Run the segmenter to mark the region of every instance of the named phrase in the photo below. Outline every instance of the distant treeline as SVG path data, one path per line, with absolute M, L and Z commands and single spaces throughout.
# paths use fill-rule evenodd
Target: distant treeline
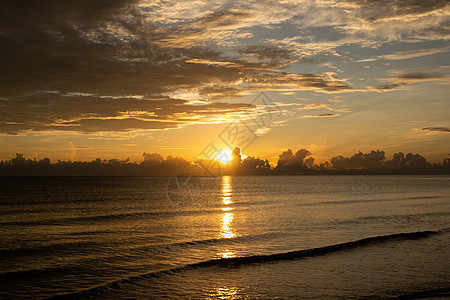
M 132 162 L 128 159 L 124 160 L 114 159 L 107 160 L 97 159 L 89 162 L 79 161 L 59 161 L 52 163 L 49 158 L 37 159 L 25 159 L 21 153 L 10 160 L 0 162 L 0 176 L 163 176 L 186 175 L 206 176 L 211 175 L 244 175 L 321 174 L 450 174 L 450 156 L 439 163 L 429 163 L 422 155 L 409 153 L 405 155 L 401 152 L 395 153 L 391 159 L 386 158 L 384 151 L 374 150 L 368 153 L 359 152 L 350 157 L 336 156 L 321 164 L 316 164 L 310 151 L 303 149 L 294 152 L 289 149 L 280 154 L 276 166 L 271 166 L 268 160 L 249 156 L 242 160 L 240 148 L 235 148 L 232 153 L 231 161 L 228 165 L 216 160 L 199 160 L 190 162 L 180 157 L 169 156 L 165 158 L 156 153 L 144 153 L 142 162 Z

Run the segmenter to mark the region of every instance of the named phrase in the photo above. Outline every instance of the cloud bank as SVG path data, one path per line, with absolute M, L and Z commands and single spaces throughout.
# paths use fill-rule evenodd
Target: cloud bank
M 244 104 L 217 104 L 217 100 L 236 98 L 260 90 L 307 91 L 334 93 L 355 91 L 348 80 L 330 72 L 312 74 L 287 71 L 289 64 L 296 62 L 315 62 L 318 57 L 339 56 L 336 49 L 343 45 L 375 46 L 392 41 L 444 40 L 448 38 L 449 26 L 449 2 L 441 0 L 426 1 L 382 0 L 378 1 L 352 0 L 337 1 L 329 0 L 246 1 L 235 2 L 191 0 L 183 1 L 147 1 L 129 0 L 107 1 L 63 0 L 59 1 L 5 0 L 0 3 L 0 61 L 3 69 L 0 75 L 0 133 L 21 134 L 31 131 L 74 131 L 83 133 L 140 129 L 158 130 L 211 121 L 221 115 L 226 117 L 221 121 L 230 121 L 234 114 L 245 112 L 249 107 Z M 263 38 L 256 43 L 252 40 L 258 30 L 275 30 L 289 25 L 302 35 L 287 34 Z M 399 76 L 397 83 L 373 88 L 379 91 L 393 89 L 424 78 Z M 409 57 L 439 53 L 440 49 L 431 49 L 426 52 L 397 53 Z M 327 28 L 328 34 L 315 36 L 314 31 L 318 28 Z M 395 55 L 386 59 L 398 59 Z

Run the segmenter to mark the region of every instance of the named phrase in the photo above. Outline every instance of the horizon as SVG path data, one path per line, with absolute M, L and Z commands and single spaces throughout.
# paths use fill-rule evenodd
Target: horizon
M 280 154 L 276 163 L 272 163 L 268 159 L 244 155 L 239 147 L 235 147 L 232 151 L 224 151 L 210 159 L 199 158 L 193 161 L 189 161 L 181 157 L 169 155 L 165 158 L 157 153 L 143 153 L 144 159 L 139 163 L 128 158 L 124 160 L 116 159 L 104 159 L 98 158 L 91 161 L 62 161 L 52 162 L 49 158 L 37 159 L 27 159 L 22 154 L 16 153 L 16 157 L 6 161 L 0 161 L 0 176 L 24 176 L 28 175 L 39 176 L 164 176 L 210 176 L 214 177 L 228 175 L 316 175 L 327 174 L 331 175 L 354 174 L 406 175 L 411 174 L 445 174 L 450 175 L 450 155 L 437 163 L 431 163 L 419 154 L 397 152 L 391 158 L 386 156 L 384 151 L 376 150 L 366 153 L 359 152 L 349 157 L 335 156 L 322 163 L 315 161 L 312 153 L 306 149 L 301 149 L 294 151 L 288 149 Z
M 160 153 L 149 153 L 145 152 L 141 154 L 141 159 L 133 160 L 130 156 L 124 157 L 119 157 L 115 156 L 107 157 L 93 156 L 92 158 L 75 160 L 71 159 L 56 158 L 43 154 L 38 156 L 36 152 L 32 155 L 26 156 L 22 153 L 12 151 L 9 157 L 4 159 L 0 159 L 0 162 L 8 162 L 20 155 L 27 160 L 37 161 L 45 159 L 49 159 L 53 163 L 58 161 L 65 162 L 91 162 L 99 159 L 103 161 L 117 160 L 118 161 L 127 161 L 137 163 L 146 161 L 146 155 L 160 155 L 162 160 L 166 160 L 169 157 L 180 158 L 193 163 L 203 158 L 201 157 L 195 157 L 191 160 L 181 155 L 166 154 L 165 156 Z M 384 160 L 392 159 L 393 156 L 398 153 L 418 155 L 422 156 L 429 163 L 433 164 L 438 163 L 442 163 L 443 160 L 450 158 L 450 153 L 446 156 L 439 158 L 435 161 L 430 160 L 420 153 L 416 153 L 409 151 L 397 151 L 393 153 L 388 153 L 381 149 L 372 149 L 366 152 L 364 151 L 357 151 L 347 155 L 340 153 L 321 161 L 317 160 L 312 152 L 310 156 L 314 158 L 314 164 L 322 164 L 328 162 L 333 158 L 343 156 L 341 157 L 348 158 L 357 154 L 367 154 L 373 151 L 381 151 L 386 154 Z M 281 153 L 274 159 L 270 159 L 266 157 L 254 155 L 250 153 L 241 153 L 243 161 L 246 157 L 255 158 L 269 161 L 271 165 L 276 165 L 280 157 Z M 232 151 L 230 149 L 222 152 L 215 159 L 227 165 L 232 159 L 224 160 L 222 159 L 225 151 L 230 159 Z M 288 148 L 282 151 L 295 151 L 300 149 L 292 149 Z

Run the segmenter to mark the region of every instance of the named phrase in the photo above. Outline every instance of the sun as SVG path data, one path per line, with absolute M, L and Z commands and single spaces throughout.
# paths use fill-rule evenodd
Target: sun
M 232 160 L 232 151 L 230 150 L 225 150 L 218 154 L 216 158 L 216 159 L 225 164 L 229 164 Z M 243 159 L 247 158 L 247 156 L 242 154 L 241 155 L 241 159 Z
M 224 150 L 226 151 L 222 151 L 216 158 L 217 160 L 221 161 L 221 162 L 226 164 L 230 163 L 230 162 L 232 158 L 232 151 L 228 150 Z

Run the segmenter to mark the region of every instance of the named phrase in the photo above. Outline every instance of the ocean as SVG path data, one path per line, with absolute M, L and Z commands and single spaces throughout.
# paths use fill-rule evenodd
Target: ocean
M 117 299 L 141 298 L 164 299 L 388 299 L 450 297 L 450 176 L 225 176 L 217 177 L 0 177 L 0 299 L 28 298 Z

